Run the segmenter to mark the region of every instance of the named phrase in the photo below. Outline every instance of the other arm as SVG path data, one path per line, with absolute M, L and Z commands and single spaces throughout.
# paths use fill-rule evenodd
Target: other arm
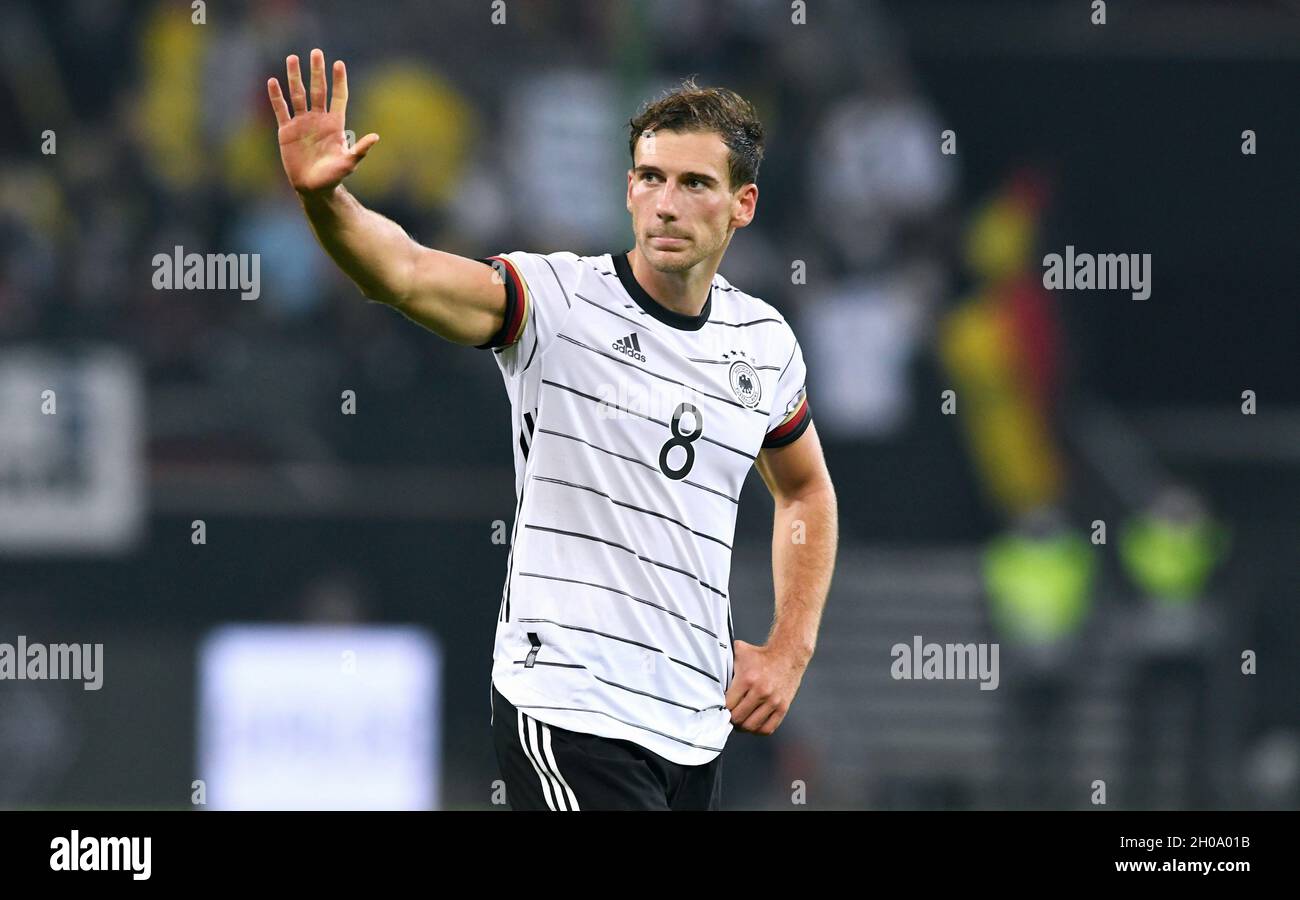
M 788 446 L 761 450 L 756 465 L 775 501 L 772 558 L 776 613 L 766 644 L 761 647 L 735 640 L 736 672 L 726 697 L 734 725 L 744 731 L 766 735 L 773 733 L 787 713 L 814 652 L 821 616 L 830 586 L 838 543 L 837 501 L 814 424 L 810 423 L 805 434 Z
M 318 48 L 311 53 L 311 106 L 310 110 L 296 54 L 285 59 L 293 116 L 275 77 L 268 80 L 268 93 L 277 121 L 282 164 L 322 247 L 367 297 L 392 306 L 412 320 L 454 343 L 476 346 L 486 343 L 502 328 L 506 310 L 506 293 L 502 277 L 492 268 L 474 260 L 421 246 L 393 221 L 366 208 L 341 185 L 380 138 L 369 133 L 349 149 L 343 134 L 348 93 L 346 69 L 341 59 L 333 64 L 333 99 L 326 109 L 325 55 Z

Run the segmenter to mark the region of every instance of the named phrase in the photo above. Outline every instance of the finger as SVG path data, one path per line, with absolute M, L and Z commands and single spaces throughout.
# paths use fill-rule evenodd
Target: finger
M 752 733 L 757 733 L 776 710 L 771 704 L 763 704 L 745 719 L 740 727 L 744 731 Z
M 310 88 L 311 110 L 322 112 L 326 112 L 326 85 L 324 67 L 324 53 L 319 49 L 313 49 L 310 55 Z
M 269 98 L 279 126 L 283 127 L 291 121 L 290 113 L 277 79 L 273 77 L 268 80 L 267 86 Z
M 742 700 L 747 690 L 747 688 L 743 682 L 733 677 L 732 682 L 725 695 L 724 704 L 729 709 L 735 709 L 736 705 Z
M 374 144 L 378 142 L 379 136 L 375 133 L 369 133 L 356 142 L 352 150 L 353 155 L 359 160 L 364 158 Z
M 336 60 L 333 66 L 333 81 L 332 96 L 329 108 L 330 113 L 337 113 L 341 116 L 345 116 L 348 93 L 346 70 L 343 60 Z
M 286 64 L 290 93 L 294 114 L 302 114 L 308 112 L 306 95 L 301 74 L 299 60 L 296 55 L 289 55 L 286 60 Z
M 749 691 L 732 710 L 731 720 L 733 725 L 740 726 L 744 724 L 755 711 L 762 706 L 762 699 L 756 691 Z
M 725 694 L 725 704 L 730 710 L 742 698 L 747 689 L 745 680 L 741 677 L 748 667 L 748 649 L 750 645 L 738 640 L 733 640 L 733 654 L 734 660 L 733 675 Z

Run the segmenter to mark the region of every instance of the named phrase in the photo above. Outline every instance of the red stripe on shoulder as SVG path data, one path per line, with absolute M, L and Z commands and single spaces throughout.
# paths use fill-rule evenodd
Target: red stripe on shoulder
M 806 394 L 801 400 L 800 405 L 796 411 L 786 422 L 769 432 L 763 442 L 763 448 L 769 448 L 780 447 L 793 442 L 806 430 L 811 421 L 811 414 Z

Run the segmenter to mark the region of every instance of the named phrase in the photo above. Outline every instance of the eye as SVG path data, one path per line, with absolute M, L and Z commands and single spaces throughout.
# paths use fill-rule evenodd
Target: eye
M 697 178 L 692 178 L 688 180 L 688 184 L 693 185 L 704 186 L 704 182 Z

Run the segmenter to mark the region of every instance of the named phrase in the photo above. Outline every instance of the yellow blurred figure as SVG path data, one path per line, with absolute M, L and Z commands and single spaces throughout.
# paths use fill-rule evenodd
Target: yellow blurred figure
M 195 100 L 203 96 L 202 61 L 207 41 L 207 28 L 192 25 L 188 15 L 179 15 L 172 5 L 159 3 L 147 22 L 139 40 L 141 83 L 136 125 L 141 139 L 140 146 L 152 169 L 166 185 L 179 189 L 193 187 L 203 176 L 207 158 L 195 149 L 204 146 L 200 133 L 202 105 Z
M 367 73 L 363 86 L 352 99 L 348 115 L 355 121 L 364 123 L 364 132 L 378 132 L 384 141 L 384 152 L 371 155 L 350 179 L 358 192 L 373 196 L 401 195 L 402 199 L 425 209 L 444 205 L 456 195 L 479 129 L 474 112 L 452 85 L 422 65 L 396 62 Z
M 1049 416 L 1057 369 L 1057 342 L 1052 315 L 1029 257 L 1033 253 L 1043 189 L 1031 172 L 1013 177 L 1005 189 L 973 214 L 965 236 L 965 253 L 968 263 L 984 283 L 939 324 L 938 352 L 956 387 L 957 415 L 968 438 L 975 467 L 990 498 L 1012 517 L 1059 501 L 1064 488 L 1063 464 Z

